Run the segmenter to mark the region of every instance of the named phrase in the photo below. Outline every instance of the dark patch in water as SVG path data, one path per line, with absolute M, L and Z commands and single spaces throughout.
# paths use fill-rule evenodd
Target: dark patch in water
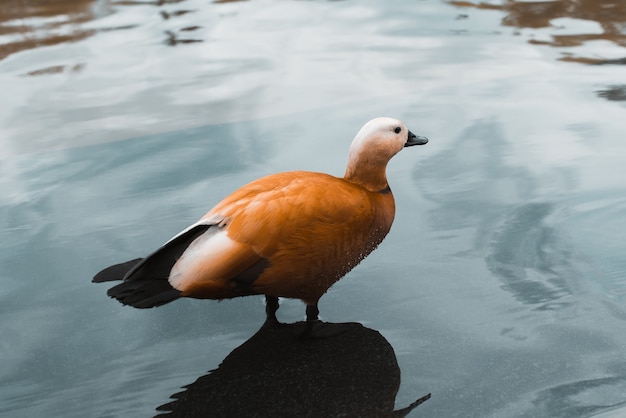
M 610 101 L 626 101 L 626 85 L 614 85 L 607 88 L 607 89 L 596 91 L 596 94 L 600 97 L 604 98 Z

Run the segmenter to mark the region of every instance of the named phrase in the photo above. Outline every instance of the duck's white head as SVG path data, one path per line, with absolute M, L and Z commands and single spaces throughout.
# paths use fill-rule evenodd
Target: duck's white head
M 416 145 L 422 145 L 428 142 L 427 138 L 413 134 L 401 120 L 385 117 L 381 117 L 369 121 L 358 132 L 350 146 L 348 164 L 345 175 L 346 179 L 361 183 L 371 189 L 376 189 L 383 181 L 386 188 L 385 168 L 391 158 L 405 147 Z

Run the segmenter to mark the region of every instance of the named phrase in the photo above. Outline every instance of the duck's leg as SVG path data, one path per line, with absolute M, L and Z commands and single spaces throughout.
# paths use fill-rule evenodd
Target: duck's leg
M 318 329 L 322 322 L 319 319 L 319 310 L 316 302 L 315 304 L 306 304 L 306 320 L 303 331 L 296 336 L 301 339 L 309 339 L 313 338 L 324 337 L 322 335 L 318 335 Z
M 278 297 L 267 295 L 265 296 L 266 302 L 266 323 L 279 324 L 277 318 L 276 313 L 279 307 L 279 301 Z
M 307 323 L 311 323 L 318 320 L 319 310 L 316 302 L 315 304 L 306 306 L 306 319 Z
M 318 339 L 332 337 L 348 332 L 354 329 L 355 324 L 345 323 L 327 323 L 319 320 L 319 311 L 317 303 L 311 304 L 307 304 L 306 309 L 306 320 L 304 324 L 300 323 L 299 331 L 295 334 L 297 338 L 304 340 L 309 339 Z

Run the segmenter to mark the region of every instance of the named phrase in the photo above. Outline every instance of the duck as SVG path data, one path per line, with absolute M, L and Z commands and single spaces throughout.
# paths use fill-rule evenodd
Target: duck
M 220 300 L 253 295 L 264 295 L 266 300 L 266 322 L 278 323 L 276 316 L 280 298 L 300 299 L 306 306 L 306 324 L 319 321 L 318 302 L 330 287 L 349 272 L 378 247 L 390 230 L 395 216 L 395 201 L 387 180 L 386 169 L 391 158 L 405 148 L 428 143 L 428 138 L 413 134 L 400 119 L 381 117 L 369 121 L 358 131 L 349 148 L 347 166 L 343 178 L 319 172 L 294 171 L 268 175 L 253 181 L 235 191 L 218 203 L 195 223 L 183 230 L 145 258 L 138 258 L 105 268 L 92 278 L 95 283 L 122 281 L 109 289 L 107 295 L 123 304 L 138 308 L 153 308 L 184 298 Z

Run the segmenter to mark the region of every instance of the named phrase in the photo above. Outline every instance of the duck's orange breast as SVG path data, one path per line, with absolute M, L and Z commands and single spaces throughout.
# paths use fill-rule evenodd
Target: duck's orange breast
M 236 287 L 228 280 L 261 263 L 263 268 L 250 284 L 250 292 L 303 299 L 307 303 L 315 303 L 331 285 L 349 271 L 378 246 L 391 227 L 395 210 L 393 197 L 390 191 L 372 192 L 352 182 L 321 173 L 301 172 L 289 172 L 264 177 L 237 190 L 217 205 L 202 218 L 201 222 L 219 222 L 219 228 L 224 234 L 220 239 L 229 241 L 218 247 L 209 245 L 206 250 L 220 252 L 219 256 L 197 257 L 196 274 L 188 279 L 189 287 L 186 296 L 197 297 L 224 297 L 224 289 Z M 212 287 L 222 288 L 222 296 L 210 296 Z M 215 270 L 220 270 L 219 277 L 210 274 Z

